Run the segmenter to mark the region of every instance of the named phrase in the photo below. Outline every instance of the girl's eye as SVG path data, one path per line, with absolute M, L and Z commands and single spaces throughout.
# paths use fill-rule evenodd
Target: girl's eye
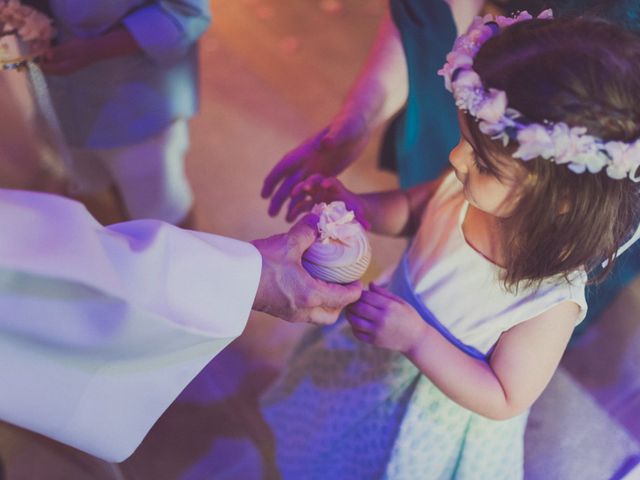
M 476 153 L 474 151 L 473 158 L 474 165 L 480 174 L 483 175 L 490 174 L 491 172 L 488 168 L 479 161 Z

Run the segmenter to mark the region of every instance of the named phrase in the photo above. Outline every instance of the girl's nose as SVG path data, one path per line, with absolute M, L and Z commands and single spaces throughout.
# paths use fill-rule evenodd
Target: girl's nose
M 454 147 L 450 153 L 449 157 L 449 161 L 453 168 L 461 173 L 466 173 L 468 169 L 468 162 L 464 159 L 469 156 L 465 150 L 466 142 L 461 138 L 458 144 Z

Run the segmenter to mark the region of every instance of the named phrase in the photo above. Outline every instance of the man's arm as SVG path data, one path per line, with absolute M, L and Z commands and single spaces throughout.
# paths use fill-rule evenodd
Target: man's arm
M 188 383 L 244 329 L 250 310 L 254 307 L 290 320 L 329 323 L 336 319 L 340 307 L 359 298 L 360 285 L 342 287 L 313 280 L 302 268 L 299 256 L 315 236 L 311 227 L 299 223 L 290 234 L 256 242 L 258 246 L 209 234 L 185 231 L 163 222 L 149 220 L 135 221 L 104 227 L 97 223 L 79 203 L 52 195 L 21 191 L 0 190 L 0 221 L 4 227 L 0 240 L 0 365 L 0 383 L 4 389 L 0 399 L 0 419 L 37 432 L 110 461 L 122 461 L 134 451 L 154 423 Z M 277 290 L 272 289 L 273 279 L 281 281 Z M 287 250 L 287 255 L 273 254 Z
M 124 18 L 122 23 L 135 39 L 142 50 L 159 62 L 169 62 L 174 61 L 185 55 L 191 47 L 201 36 L 210 25 L 211 17 L 208 0 L 160 0 L 151 3 L 131 13 Z
M 159 63 L 168 63 L 178 60 L 188 53 L 192 46 L 202 35 L 210 25 L 211 17 L 208 2 L 201 0 L 162 0 L 150 3 L 130 13 L 123 19 L 121 24 L 96 37 L 82 38 L 75 38 L 51 49 L 46 56 L 46 62 L 41 66 L 46 73 L 52 75 L 66 75 L 97 62 L 142 51 Z

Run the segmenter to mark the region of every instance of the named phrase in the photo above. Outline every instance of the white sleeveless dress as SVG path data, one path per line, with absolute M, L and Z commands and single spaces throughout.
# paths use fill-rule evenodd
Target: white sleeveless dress
M 282 376 L 261 400 L 262 412 L 275 437 L 275 462 L 284 479 L 360 480 L 373 479 L 517 479 L 523 476 L 523 441 L 528 412 L 506 421 L 490 420 L 461 407 L 447 397 L 401 354 L 361 343 L 354 338 L 347 322 L 341 319 L 336 325 L 310 332 L 293 353 Z M 536 291 L 522 289 L 514 294 L 504 290 L 499 280 L 500 269 L 470 247 L 463 236 L 461 226 L 467 207 L 460 183 L 451 174 L 443 182 L 426 209 L 418 232 L 397 268 L 388 288 L 412 304 L 421 315 L 457 347 L 474 357 L 486 359 L 501 333 L 567 300 L 579 305 L 582 319 L 587 310 L 584 295 L 585 274 L 579 271 L 568 281 L 557 278 L 546 279 Z

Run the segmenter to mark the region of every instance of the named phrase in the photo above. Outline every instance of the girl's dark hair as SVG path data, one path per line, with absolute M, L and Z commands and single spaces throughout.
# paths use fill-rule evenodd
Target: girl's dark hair
M 545 120 L 586 127 L 588 133 L 605 141 L 613 140 L 630 142 L 640 138 L 640 36 L 600 20 L 570 18 L 551 20 L 534 20 L 513 25 L 485 43 L 474 60 L 474 67 L 487 88 L 496 88 L 506 92 L 509 106 L 519 111 L 530 121 L 541 123 Z M 523 192 L 516 200 L 512 214 L 503 221 L 505 261 L 505 286 L 537 285 L 543 278 L 558 275 L 567 276 L 577 269 L 597 270 L 603 260 L 609 260 L 608 267 L 594 277 L 601 280 L 611 268 L 617 250 L 633 233 L 640 219 L 639 185 L 627 179 L 617 180 L 609 178 L 605 172 L 576 174 L 566 167 L 541 158 L 528 161 L 517 160 L 523 168 L 522 178 Z M 518 147 L 515 141 L 506 146 L 481 133 L 476 120 L 467 115 L 466 119 L 473 141 L 483 160 L 499 177 L 505 161 Z
M 555 17 L 578 16 L 589 16 L 607 20 L 629 30 L 640 32 L 640 2 L 636 0 L 488 0 L 500 9 L 507 12 L 527 11 L 535 16 L 545 9 L 552 8 Z

